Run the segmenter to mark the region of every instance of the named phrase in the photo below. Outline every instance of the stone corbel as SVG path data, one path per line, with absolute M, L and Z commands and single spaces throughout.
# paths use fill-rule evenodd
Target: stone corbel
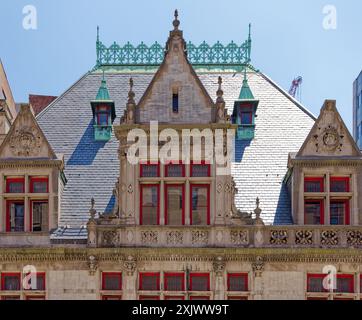
M 128 276 L 133 276 L 133 275 L 137 268 L 137 262 L 136 258 L 132 256 L 128 256 L 123 262 L 123 268 L 125 272 L 126 272 Z
M 223 258 L 224 257 L 218 256 L 214 262 L 213 263 L 213 269 L 217 277 L 218 276 L 222 276 L 225 270 L 226 264 L 226 263 Z
M 252 264 L 252 269 L 255 275 L 255 277 L 261 277 L 263 270 L 264 272 L 265 264 L 264 260 L 261 256 L 257 256 L 255 261 Z
M 89 275 L 92 276 L 94 276 L 98 268 L 98 262 L 96 257 L 92 255 L 91 254 L 88 258 Z

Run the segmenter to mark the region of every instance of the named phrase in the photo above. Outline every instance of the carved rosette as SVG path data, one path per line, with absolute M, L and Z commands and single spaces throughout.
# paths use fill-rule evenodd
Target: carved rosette
M 137 266 L 137 262 L 136 258 L 132 256 L 128 256 L 126 260 L 123 263 L 123 268 L 127 275 L 132 276 L 136 270 Z
M 94 276 L 98 268 L 98 262 L 96 257 L 92 255 L 91 254 L 88 258 L 89 275 Z
M 14 156 L 23 157 L 35 157 L 39 155 L 42 143 L 42 139 L 39 131 L 35 127 L 27 126 L 15 131 L 14 135 L 11 136 L 10 141 L 10 150 Z
M 263 271 L 264 271 L 265 265 L 264 260 L 261 256 L 257 256 L 255 261 L 252 264 L 252 269 L 255 274 L 256 277 L 260 277 Z
M 213 269 L 216 275 L 218 276 L 222 276 L 223 272 L 224 273 L 226 265 L 226 263 L 223 258 L 219 256 L 219 257 L 215 258 L 217 259 L 213 262 Z
M 270 233 L 270 244 L 275 245 L 283 245 L 287 244 L 288 240 L 288 232 L 285 230 L 272 230 Z

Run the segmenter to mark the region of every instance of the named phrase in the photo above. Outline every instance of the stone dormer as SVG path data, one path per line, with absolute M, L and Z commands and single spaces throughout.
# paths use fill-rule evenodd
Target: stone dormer
M 293 217 L 296 224 L 339 225 L 359 225 L 362 221 L 362 177 L 361 173 L 362 155 L 340 115 L 336 107 L 336 100 L 326 100 L 316 121 L 308 136 L 298 153 L 289 155 L 289 175 L 287 179 L 291 192 Z

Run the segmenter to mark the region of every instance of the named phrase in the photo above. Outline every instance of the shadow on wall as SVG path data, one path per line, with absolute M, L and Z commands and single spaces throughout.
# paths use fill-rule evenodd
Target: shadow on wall
M 108 214 L 112 213 L 115 203 L 115 197 L 113 194 L 109 201 L 104 212 L 104 213 L 108 213 Z
M 293 224 L 292 214 L 291 209 L 291 201 L 287 186 L 286 184 L 282 182 L 277 206 L 275 214 L 274 219 L 273 225 L 288 225 Z
M 244 153 L 246 149 L 246 148 L 250 146 L 252 140 L 239 140 L 235 139 L 235 161 L 236 163 L 240 163 L 242 161 Z
M 67 165 L 91 165 L 93 162 L 99 150 L 105 146 L 106 142 L 102 141 L 94 141 L 94 128 L 93 123 L 94 125 L 93 119 L 92 119 L 78 144 L 70 158 L 67 163 Z

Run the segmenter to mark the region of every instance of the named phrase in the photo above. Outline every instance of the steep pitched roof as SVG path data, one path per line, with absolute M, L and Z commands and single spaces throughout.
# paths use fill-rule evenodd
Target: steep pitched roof
M 29 97 L 29 103 L 33 109 L 36 116 L 38 114 L 44 109 L 52 102 L 57 98 L 56 96 L 38 95 L 30 94 Z

